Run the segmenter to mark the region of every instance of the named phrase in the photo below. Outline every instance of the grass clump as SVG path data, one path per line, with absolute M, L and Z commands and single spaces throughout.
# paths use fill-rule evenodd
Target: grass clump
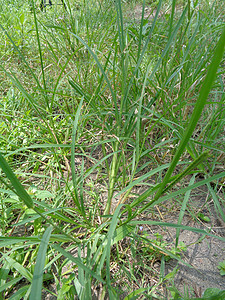
M 65 1 L 65 6 L 54 5 L 41 12 L 32 0 L 29 5 L 17 1 L 4 8 L 3 14 L 12 18 L 2 18 L 1 29 L 1 106 L 1 153 L 0 157 L 1 175 L 1 231 L 0 242 L 2 251 L 0 276 L 2 299 L 35 297 L 39 299 L 48 292 L 53 294 L 57 299 L 90 299 L 94 297 L 114 299 L 163 299 L 168 291 L 165 287 L 175 275 L 177 268 L 170 274 L 165 275 L 165 263 L 170 259 L 182 260 L 182 252 L 187 247 L 178 241 L 181 230 L 188 230 L 210 236 L 216 236 L 208 231 L 183 225 L 185 213 L 197 218 L 202 212 L 193 212 L 190 205 L 191 193 L 195 188 L 206 185 L 219 217 L 224 221 L 224 203 L 218 191 L 223 188 L 225 172 L 220 170 L 224 165 L 224 77 L 223 72 L 225 37 L 225 30 L 217 3 L 209 4 L 205 1 L 188 2 L 186 6 L 176 2 L 160 1 L 149 4 L 148 10 L 153 13 L 146 16 L 145 1 L 141 7 L 141 14 L 131 19 L 131 5 L 120 1 L 71 1 Z M 175 243 L 166 242 L 160 232 L 166 228 L 175 228 Z M 168 214 L 177 211 L 177 220 L 166 222 L 161 214 L 165 208 Z M 48 291 L 53 281 L 55 290 Z M 171 297 L 179 292 L 171 289 Z

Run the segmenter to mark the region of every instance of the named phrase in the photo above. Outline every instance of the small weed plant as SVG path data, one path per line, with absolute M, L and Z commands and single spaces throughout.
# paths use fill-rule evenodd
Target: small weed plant
M 165 264 L 170 259 L 182 260 L 182 254 L 186 249 L 185 243 L 179 241 L 180 232 L 186 230 L 217 238 L 224 242 L 224 238 L 215 235 L 208 230 L 182 225 L 186 214 L 209 224 L 212 220 L 205 210 L 192 213 L 190 199 L 196 188 L 205 186 L 220 219 L 225 222 L 224 207 L 224 151 L 225 96 L 224 91 L 224 55 L 225 43 L 224 10 L 222 1 L 151 1 L 147 2 L 64 0 L 65 6 L 59 1 L 41 11 L 35 1 L 0 1 L 0 29 L 0 74 L 1 78 L 0 91 L 0 210 L 0 299 L 44 299 L 49 294 L 58 299 L 166 299 L 166 294 L 173 299 L 184 299 L 175 288 L 165 288 L 176 273 L 176 269 L 169 274 L 165 273 Z M 170 227 L 175 230 L 174 243 L 165 239 L 164 235 Z M 171 222 L 164 218 L 175 211 L 178 217 Z M 222 296 L 223 291 L 211 290 L 205 294 Z M 219 272 L 224 273 L 223 262 Z

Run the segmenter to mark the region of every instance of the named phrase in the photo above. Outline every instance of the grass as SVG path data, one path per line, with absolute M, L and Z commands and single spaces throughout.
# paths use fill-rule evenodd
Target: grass
M 165 264 L 171 258 L 182 262 L 182 253 L 187 247 L 178 240 L 182 229 L 225 240 L 206 230 L 183 225 L 185 214 L 197 219 L 201 212 L 193 210 L 190 199 L 196 188 L 206 185 L 219 217 L 225 222 L 223 193 L 225 176 L 224 167 L 224 61 L 225 31 L 223 23 L 224 14 L 222 2 L 195 1 L 195 3 L 178 1 L 157 1 L 147 4 L 155 14 L 146 19 L 144 2 L 140 4 L 142 13 L 140 19 L 131 16 L 137 2 L 127 3 L 119 0 L 102 2 L 66 1 L 66 8 L 57 4 L 42 13 L 33 1 L 26 3 L 18 1 L 9 1 L 7 6 L 2 3 L 0 56 L 1 96 L 0 110 L 1 114 L 0 133 L 1 199 L 0 238 L 1 256 L 0 287 L 0 299 L 40 299 L 43 292 L 51 293 L 58 299 L 92 299 L 94 293 L 98 293 L 98 299 L 165 299 L 165 286 L 172 299 L 182 299 L 180 292 L 170 285 L 177 270 L 165 275 Z M 165 228 L 172 228 L 176 230 L 175 244 L 166 242 L 160 232 Z M 172 223 L 164 221 L 161 214 L 165 206 L 169 212 L 178 211 L 178 218 Z M 157 225 L 158 233 L 150 238 L 150 229 Z M 54 283 L 55 291 L 49 291 L 50 285 Z

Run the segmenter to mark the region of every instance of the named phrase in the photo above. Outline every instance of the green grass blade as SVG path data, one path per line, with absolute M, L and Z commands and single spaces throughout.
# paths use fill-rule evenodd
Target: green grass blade
M 34 204 L 32 199 L 28 193 L 26 191 L 11 169 L 7 162 L 4 158 L 0 152 L 0 166 L 5 174 L 7 176 L 11 183 L 17 194 L 20 198 L 26 205 L 29 208 L 33 208 Z
M 118 152 L 119 144 L 117 141 L 115 144 L 115 150 L 113 154 L 113 157 L 110 170 L 109 179 L 108 197 L 104 212 L 105 215 L 109 214 L 111 209 L 111 204 L 114 191 L 114 185 L 115 185 L 118 168 L 119 163 L 120 161 L 118 158 Z
M 209 155 L 208 151 L 204 152 L 196 159 L 182 172 L 176 176 L 175 180 L 170 183 L 164 190 L 163 193 L 167 192 L 169 190 L 178 182 L 187 175 L 206 159 Z
M 177 224 L 181 225 L 186 209 L 187 204 L 190 196 L 191 190 L 190 190 L 186 192 L 184 198 L 180 211 Z M 180 228 L 177 228 L 176 231 L 176 247 L 178 246 L 180 230 Z M 195 175 L 193 175 L 191 179 L 189 184 L 190 186 L 194 184 L 195 179 Z
M 176 0 L 173 0 L 172 3 L 172 7 L 170 21 L 169 31 L 168 38 L 171 36 L 172 32 L 172 28 L 174 17 L 175 10 Z
M 28 208 L 32 208 L 37 213 L 45 220 L 53 226 L 53 227 L 61 232 L 71 239 L 75 241 L 80 241 L 77 239 L 78 240 L 75 239 L 71 236 L 66 233 L 56 225 L 53 223 L 51 219 L 47 219 L 39 210 L 38 208 L 34 206 L 34 203 L 32 199 L 29 194 L 28 194 L 24 188 L 11 169 L 7 162 L 1 154 L 0 152 L 0 166 L 10 181 L 12 185 L 16 192 L 16 193 L 25 204 Z
M 8 256 L 5 257 L 5 258 L 8 263 L 9 263 L 10 267 L 15 269 L 16 270 L 25 278 L 30 282 L 32 282 L 32 275 L 30 271 L 25 267 L 12 258 Z
M 22 299 L 27 300 L 29 296 L 30 292 L 30 287 L 28 286 L 24 286 L 20 288 L 18 288 L 20 289 L 16 291 L 10 298 L 10 300 L 15 300 Z
M 124 86 L 126 83 L 126 79 L 125 60 L 125 55 L 124 51 L 125 47 L 124 28 L 123 16 L 121 4 L 121 0 L 116 0 L 115 2 L 117 14 L 117 19 L 118 33 L 120 49 L 122 70 L 122 78 L 124 79 L 122 82 L 122 95 L 124 90 Z M 121 106 L 123 107 L 122 103 Z
M 117 124 L 120 124 L 119 120 L 118 107 L 116 96 L 116 95 L 113 89 L 109 79 L 106 74 L 104 69 L 101 64 L 97 56 L 84 40 L 77 35 L 73 33 L 71 33 L 74 37 L 78 39 L 86 48 L 91 55 L 95 61 L 103 76 L 106 82 L 112 96 L 112 97 L 115 107 L 114 106 L 115 111 L 115 115 L 117 122 Z M 59 28 L 62 30 L 63 30 L 63 28 Z
M 176 36 L 179 29 L 182 25 L 186 14 L 187 9 L 184 9 L 180 18 L 175 28 L 171 34 L 169 39 L 157 63 L 149 77 L 148 80 L 151 81 L 156 72 L 159 68 L 162 61 L 164 57 L 166 57 L 167 54 Z
M 25 64 L 27 68 L 31 73 L 36 82 L 38 87 L 41 92 L 42 90 L 42 88 L 38 79 L 32 69 L 29 65 L 24 56 L 14 42 L 10 36 L 5 28 L 0 24 L 0 27 L 5 34 L 7 36 L 14 48 L 18 53 L 22 60 Z
M 208 182 L 207 186 L 214 202 L 214 205 L 216 209 L 218 214 L 220 214 L 224 222 L 225 222 L 225 215 L 222 207 L 221 206 L 220 202 L 217 195 L 211 185 Z
M 153 201 L 157 201 L 161 195 L 173 172 L 181 156 L 184 151 L 193 132 L 201 115 L 203 109 L 205 105 L 211 88 L 216 76 L 217 70 L 222 59 L 224 53 L 225 43 L 225 26 L 223 31 L 215 49 L 213 58 L 209 67 L 206 77 L 204 81 L 197 101 L 192 115 L 187 128 L 182 139 L 181 140 L 177 150 L 169 168 L 163 180 L 162 184 L 157 192 Z M 145 210 L 148 206 L 147 204 Z M 151 204 L 152 206 L 152 201 Z
M 113 293 L 111 288 L 110 271 L 110 255 L 111 247 L 113 242 L 113 238 L 115 234 L 115 232 L 118 220 L 118 216 L 120 211 L 121 205 L 119 205 L 116 209 L 114 213 L 113 217 L 111 221 L 107 238 L 108 239 L 106 249 L 106 280 L 108 287 L 109 292 L 109 296 L 110 300 L 113 299 Z
M 17 283 L 19 281 L 23 279 L 23 277 L 20 277 L 16 278 L 7 282 L 8 283 L 2 284 L 1 283 L 0 289 L 0 293 L 3 292 L 3 291 Z
M 166 195 L 155 201 L 155 199 L 154 199 L 147 204 L 147 207 L 150 207 L 154 205 L 155 203 L 155 205 L 167 200 L 172 199 L 172 198 L 182 194 L 185 194 L 187 191 L 192 190 L 201 186 L 219 179 L 224 177 L 225 176 L 225 172 L 221 172 L 223 173 L 220 173 L 204 180 L 202 180 L 190 186 L 180 189 L 179 190 Z M 159 186 L 160 188 L 160 184 L 159 184 L 155 187 L 146 191 L 133 201 L 134 202 L 129 205 L 132 207 L 136 206 L 142 202 L 146 200 L 146 198 L 152 194 Z
M 82 105 L 83 105 L 83 99 L 85 98 L 82 98 L 80 102 L 76 113 L 74 122 L 73 123 L 72 139 L 71 152 L 71 164 L 72 178 L 75 196 L 75 202 L 78 208 L 82 213 L 84 215 L 85 213 L 83 204 L 80 205 L 79 200 L 77 188 L 76 172 L 75 167 L 75 147 L 77 132 L 78 122 L 80 117 Z
M 81 268 L 90 275 L 94 277 L 101 282 L 105 283 L 104 282 L 104 280 L 98 275 L 93 271 L 83 264 L 83 263 L 80 258 L 75 257 L 71 254 L 58 245 L 56 244 L 52 244 L 51 246 L 56 250 L 62 254 L 63 256 L 67 258 L 73 262 L 79 267 Z
M 42 75 L 44 91 L 45 98 L 46 104 L 49 110 L 49 103 L 47 94 L 47 90 L 45 77 L 44 66 L 42 52 L 40 40 L 38 25 L 37 21 L 36 10 L 34 4 L 34 0 L 32 0 L 32 4 L 34 19 L 35 28 L 36 32 L 38 47 L 40 59 L 41 65 Z
M 46 230 L 42 237 L 38 252 L 35 266 L 34 271 L 32 283 L 31 287 L 31 291 L 29 299 L 32 300 L 41 300 L 41 296 L 43 279 L 43 275 L 45 263 L 46 255 L 48 244 L 52 230 L 52 226 L 49 226 Z
M 142 288 L 138 289 L 132 292 L 123 299 L 126 300 L 133 300 L 138 298 L 138 295 L 140 295 L 144 292 L 148 290 L 148 288 Z
M 139 69 L 142 61 L 143 61 L 144 55 L 146 54 L 147 48 L 151 39 L 153 31 L 154 31 L 157 19 L 159 15 L 162 3 L 162 0 L 159 0 L 157 8 L 152 24 L 148 37 L 141 52 L 138 55 L 138 60 L 131 78 L 128 83 L 127 88 L 124 95 L 124 99 L 123 102 L 126 102 L 126 100 L 133 85 L 134 80 L 137 75 Z M 141 38 L 142 32 L 142 22 L 141 25 L 139 36 L 139 43 L 141 43 L 142 37 Z
M 218 236 L 210 233 L 202 229 L 192 227 L 183 225 L 176 224 L 164 222 L 156 221 L 145 221 L 139 220 L 141 221 L 132 221 L 131 220 L 130 225 L 141 225 L 145 224 L 150 225 L 156 225 L 168 227 L 174 228 L 178 228 L 181 230 L 186 230 L 190 231 L 204 235 L 206 235 L 220 240 L 224 242 L 225 242 L 225 238 L 223 237 Z
M 37 105 L 34 100 L 31 96 L 25 89 L 16 76 L 12 71 L 10 73 L 4 68 L 0 65 L 0 69 L 4 71 L 4 72 L 7 76 L 13 83 L 21 92 L 26 100 L 31 104 L 34 109 L 43 121 L 44 121 L 47 114 L 45 110 L 40 106 Z

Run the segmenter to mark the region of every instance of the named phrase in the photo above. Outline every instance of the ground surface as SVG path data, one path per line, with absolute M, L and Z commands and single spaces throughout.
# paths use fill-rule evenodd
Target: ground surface
M 188 231 L 183 231 L 180 235 L 180 241 L 182 241 L 189 246 L 184 256 L 183 260 L 192 266 L 193 268 L 187 266 L 181 263 L 178 263 L 174 261 L 169 261 L 166 266 L 167 272 L 172 271 L 175 266 L 178 266 L 178 271 L 175 277 L 175 281 L 174 282 L 179 291 L 185 294 L 185 290 L 193 291 L 196 297 L 202 296 L 202 293 L 208 288 L 218 288 L 224 291 L 225 287 L 225 278 L 221 276 L 218 267 L 217 267 L 220 262 L 224 260 L 225 256 L 225 243 L 217 239 L 209 237 L 204 238 L 204 241 L 198 242 L 201 237 L 201 235 Z M 221 224 L 222 225 L 213 227 L 213 231 L 217 236 L 225 237 L 225 227 Z M 186 224 L 195 228 L 200 226 L 192 221 Z M 214 221 L 216 225 L 217 221 L 215 218 Z

